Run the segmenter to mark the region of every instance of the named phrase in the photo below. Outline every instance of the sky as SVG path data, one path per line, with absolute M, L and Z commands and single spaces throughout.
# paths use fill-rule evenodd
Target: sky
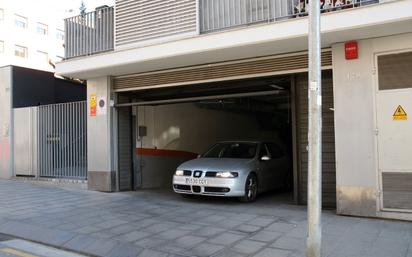
M 38 0 L 34 2 L 40 3 L 43 2 L 47 5 L 48 3 L 51 7 L 52 6 L 60 11 L 64 11 L 66 13 L 70 16 L 74 16 L 79 14 L 79 8 L 81 4 L 81 0 Z M 96 7 L 104 5 L 113 6 L 114 4 L 114 0 L 84 0 L 85 5 L 87 9 L 86 8 L 86 12 L 93 11 Z

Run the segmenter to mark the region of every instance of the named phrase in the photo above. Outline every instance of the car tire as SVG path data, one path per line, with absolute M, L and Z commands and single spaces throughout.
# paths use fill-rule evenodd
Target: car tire
M 248 176 L 245 183 L 245 192 L 244 196 L 240 197 L 240 201 L 245 202 L 252 202 L 256 199 L 258 191 L 258 183 L 257 176 L 254 174 L 252 173 L 248 175 Z

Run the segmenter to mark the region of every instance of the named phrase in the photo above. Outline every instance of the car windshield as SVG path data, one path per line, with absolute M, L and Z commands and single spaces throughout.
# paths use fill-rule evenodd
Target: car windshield
M 202 156 L 204 158 L 230 158 L 247 159 L 251 159 L 255 157 L 257 149 L 257 143 L 243 143 L 230 142 L 226 143 L 219 143 L 215 145 Z

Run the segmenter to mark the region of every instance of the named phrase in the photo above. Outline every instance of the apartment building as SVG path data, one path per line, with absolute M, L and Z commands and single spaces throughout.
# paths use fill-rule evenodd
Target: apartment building
M 52 72 L 54 72 L 54 67 L 55 63 L 62 60 L 64 56 L 64 29 L 63 18 L 65 14 L 64 11 L 52 11 L 39 3 L 35 1 L 26 1 L 19 0 L 15 1 L 0 1 L 0 66 L 12 65 Z
M 237 139 L 254 140 L 276 140 L 284 144 L 291 158 L 291 175 L 293 179 L 293 200 L 298 204 L 305 204 L 307 196 L 307 159 L 308 20 L 305 0 L 183 0 L 167 1 L 117 0 L 114 7 L 103 7 L 87 14 L 65 20 L 65 60 L 57 65 L 57 74 L 88 80 L 87 134 L 88 138 L 88 185 L 90 190 L 109 191 L 133 190 L 170 185 L 170 178 L 179 163 L 203 152 L 216 141 Z M 335 208 L 339 214 L 412 220 L 412 136 L 411 100 L 412 88 L 412 0 L 321 0 L 323 95 L 323 202 L 325 206 Z

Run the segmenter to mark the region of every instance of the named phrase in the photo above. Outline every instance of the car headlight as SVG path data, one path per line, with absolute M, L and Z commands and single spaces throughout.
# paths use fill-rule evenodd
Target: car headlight
M 216 177 L 225 178 L 233 178 L 238 177 L 238 173 L 236 172 L 217 172 L 216 175 Z
M 176 170 L 175 175 L 178 176 L 183 176 L 184 175 L 184 171 L 182 170 Z

